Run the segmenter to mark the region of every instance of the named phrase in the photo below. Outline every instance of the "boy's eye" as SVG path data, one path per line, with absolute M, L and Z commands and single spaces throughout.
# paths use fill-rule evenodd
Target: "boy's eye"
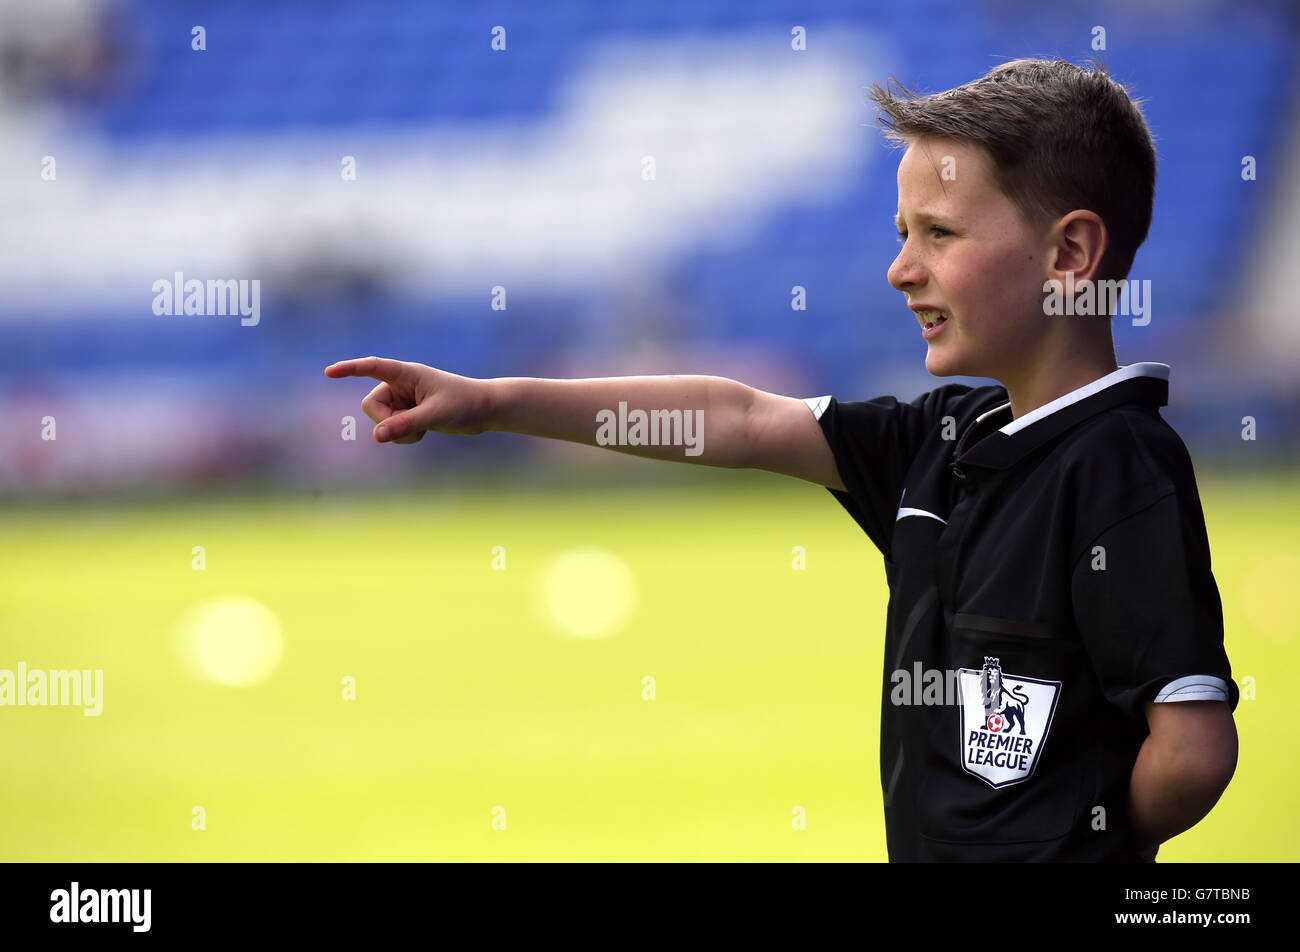
M 938 226 L 932 226 L 928 231 L 938 237 L 951 236 L 952 232 Z M 900 244 L 905 243 L 908 236 L 908 231 L 899 231 L 897 238 Z

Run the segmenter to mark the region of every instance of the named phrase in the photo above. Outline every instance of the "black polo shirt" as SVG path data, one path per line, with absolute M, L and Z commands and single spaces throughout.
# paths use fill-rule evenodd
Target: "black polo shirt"
M 904 404 L 891 397 L 846 403 L 829 396 L 807 400 L 829 442 L 846 492 L 831 491 L 883 553 L 890 594 L 886 628 L 880 759 L 890 861 L 1137 860 L 1137 849 L 1127 810 L 1130 774 L 1147 731 L 1144 701 L 1239 700 L 1223 645 L 1222 614 L 1193 467 L 1184 444 L 1157 412 L 1168 401 L 1168 367 L 1162 363 L 1128 365 L 1013 421 L 1005 388 L 945 385 Z

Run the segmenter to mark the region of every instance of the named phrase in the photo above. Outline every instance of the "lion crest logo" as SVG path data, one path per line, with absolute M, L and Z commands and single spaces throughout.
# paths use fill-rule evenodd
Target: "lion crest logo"
M 986 656 L 980 676 L 980 691 L 982 697 L 987 729 L 996 732 L 1011 729 L 1018 721 L 1020 734 L 1025 734 L 1025 708 L 1029 700 L 1018 685 L 1009 690 L 1004 687 L 999 659 Z
M 1062 683 L 1003 673 L 999 657 L 985 656 L 982 670 L 959 668 L 960 714 L 961 743 L 959 748 L 963 769 L 997 788 L 1025 781 L 1032 775 L 1049 732 Z

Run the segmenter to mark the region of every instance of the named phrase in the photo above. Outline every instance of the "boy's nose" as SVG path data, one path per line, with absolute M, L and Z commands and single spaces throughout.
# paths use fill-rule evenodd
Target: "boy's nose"
M 896 257 L 887 272 L 887 278 L 892 287 L 900 291 L 910 290 L 923 284 L 925 279 L 924 273 L 913 257 L 909 255 L 905 246 Z

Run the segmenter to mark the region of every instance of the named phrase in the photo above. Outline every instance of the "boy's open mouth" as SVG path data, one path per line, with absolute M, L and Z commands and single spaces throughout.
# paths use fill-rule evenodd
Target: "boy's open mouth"
M 915 311 L 923 329 L 929 329 L 948 321 L 948 315 L 943 311 L 931 309 L 920 309 Z

